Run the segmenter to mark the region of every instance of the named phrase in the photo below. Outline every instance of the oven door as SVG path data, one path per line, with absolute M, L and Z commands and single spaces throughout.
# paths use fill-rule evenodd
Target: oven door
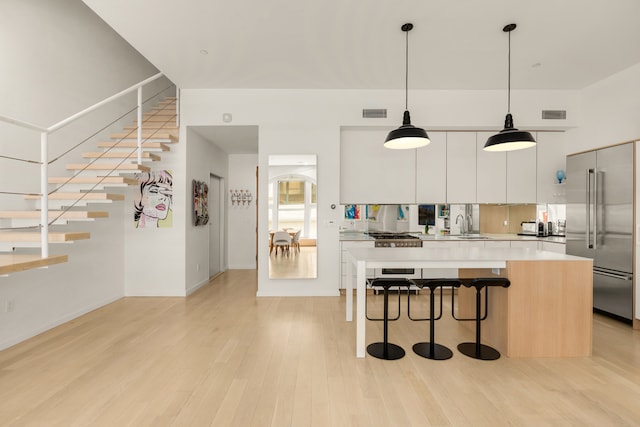
M 376 268 L 374 272 L 374 278 L 405 278 L 414 279 L 421 278 L 421 270 L 412 268 Z

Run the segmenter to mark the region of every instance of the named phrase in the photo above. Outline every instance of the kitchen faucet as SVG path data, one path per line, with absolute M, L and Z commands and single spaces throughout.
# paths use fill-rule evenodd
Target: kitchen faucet
M 462 224 L 460 228 L 461 232 L 462 235 L 466 234 L 467 231 L 466 226 L 466 222 L 465 218 L 462 214 L 458 214 L 456 218 L 456 219 L 455 223 L 458 224 L 460 218 L 461 220 L 462 218 Z

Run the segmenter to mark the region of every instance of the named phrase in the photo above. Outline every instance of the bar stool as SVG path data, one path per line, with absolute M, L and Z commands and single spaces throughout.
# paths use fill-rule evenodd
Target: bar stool
M 408 310 L 408 317 L 414 321 L 430 321 L 430 342 L 420 342 L 413 345 L 413 351 L 420 356 L 434 360 L 445 360 L 452 357 L 453 353 L 450 349 L 443 345 L 435 343 L 435 320 L 439 320 L 442 316 L 443 299 L 442 290 L 442 286 L 449 286 L 457 288 L 461 286 L 461 282 L 457 279 L 413 279 L 412 281 L 420 290 L 426 287 L 430 289 L 430 299 L 429 297 L 430 309 L 429 318 L 411 318 L 409 298 L 407 306 Z M 439 316 L 435 318 L 435 299 L 434 292 L 441 287 Z
M 410 289 L 411 281 L 404 278 L 377 278 L 371 280 L 369 283 L 371 287 L 381 287 L 383 290 L 384 311 L 383 318 L 371 318 L 367 315 L 367 319 L 372 320 L 379 320 L 383 321 L 383 341 L 374 343 L 367 346 L 367 352 L 374 357 L 387 360 L 395 360 L 404 357 L 405 353 L 403 348 L 395 344 L 388 342 L 388 320 L 396 320 L 399 316 L 399 311 L 397 318 L 389 319 L 388 306 L 388 299 L 389 289 L 394 287 Z M 400 302 L 399 307 L 400 310 Z
M 499 359 L 500 353 L 495 349 L 487 345 L 481 344 L 481 321 L 487 318 L 488 312 L 489 287 L 498 286 L 505 288 L 510 287 L 510 282 L 507 278 L 497 277 L 491 278 L 477 278 L 470 280 L 461 280 L 462 285 L 469 288 L 474 287 L 476 290 L 476 314 L 474 319 L 462 319 L 456 318 L 453 312 L 453 303 L 452 306 L 452 316 L 458 320 L 475 320 L 476 324 L 476 341 L 460 343 L 457 347 L 461 353 L 473 358 L 483 360 L 494 360 Z M 481 290 L 485 288 L 485 314 L 481 318 Z

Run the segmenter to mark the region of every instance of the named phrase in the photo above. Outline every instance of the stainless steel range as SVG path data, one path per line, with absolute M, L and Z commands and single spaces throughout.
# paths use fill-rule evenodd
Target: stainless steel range
M 375 247 L 422 247 L 422 240 L 415 236 L 406 233 L 384 232 L 367 232 L 368 235 L 375 239 Z

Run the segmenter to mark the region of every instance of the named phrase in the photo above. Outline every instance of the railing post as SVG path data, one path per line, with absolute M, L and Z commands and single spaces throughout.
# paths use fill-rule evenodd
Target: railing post
M 41 132 L 41 186 L 41 220 L 40 218 L 41 226 L 41 257 L 46 259 L 49 255 L 48 246 L 48 167 L 48 132 Z
M 142 86 L 139 86 L 137 92 L 137 118 L 138 122 L 137 131 L 137 161 L 138 165 L 142 164 L 142 125 L 143 127 L 142 118 Z
M 180 90 L 176 85 L 176 127 L 179 127 L 180 107 Z

